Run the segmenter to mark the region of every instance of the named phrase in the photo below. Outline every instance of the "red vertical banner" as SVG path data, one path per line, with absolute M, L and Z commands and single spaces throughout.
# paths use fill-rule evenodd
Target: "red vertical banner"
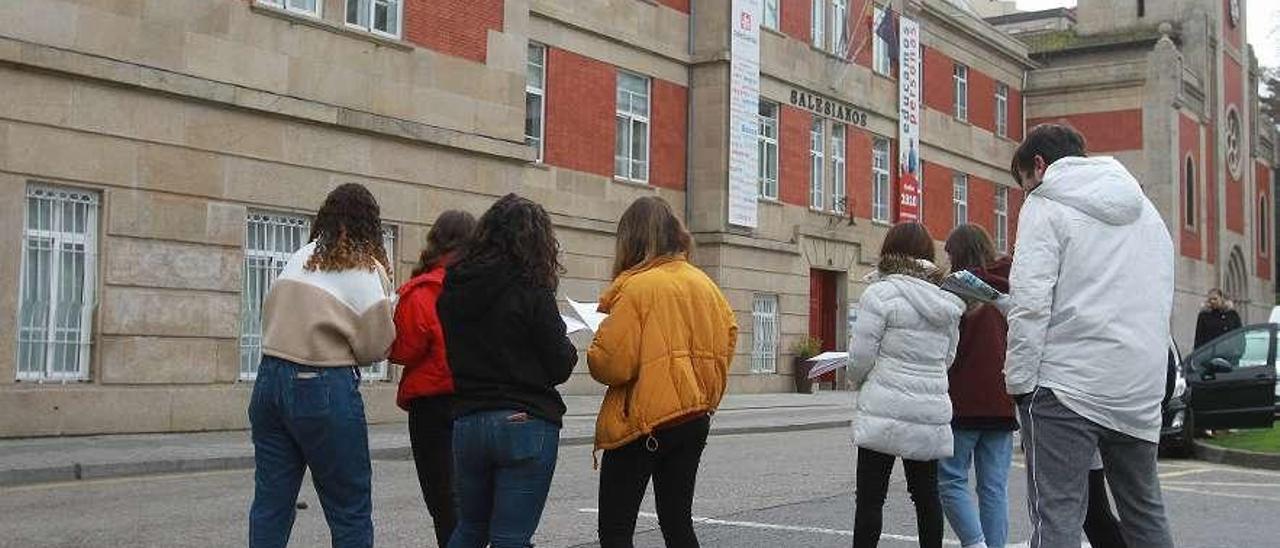
M 920 30 L 918 23 L 906 17 L 900 17 L 899 48 L 899 64 L 900 68 L 899 87 L 899 145 L 898 168 L 900 195 L 897 221 L 913 221 L 920 218 L 920 201 L 921 195 L 919 179 L 922 175 L 920 157 L 919 122 L 921 83 Z

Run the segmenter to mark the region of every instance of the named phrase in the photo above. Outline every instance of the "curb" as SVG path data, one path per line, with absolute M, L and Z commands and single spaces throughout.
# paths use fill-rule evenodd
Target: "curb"
M 63 465 L 43 468 L 0 470 L 0 488 L 89 480 L 203 472 L 252 469 L 255 465 L 252 454 L 243 456 L 120 462 L 112 463 Z M 848 427 L 850 420 L 836 420 L 782 425 L 713 428 L 709 436 L 742 435 L 819 430 Z M 412 461 L 412 452 L 410 446 L 381 447 L 370 451 L 371 461 Z M 593 445 L 594 436 L 563 436 L 560 441 L 561 447 Z
M 1223 448 L 1197 441 L 1194 444 L 1193 454 L 1198 459 L 1212 463 L 1225 464 L 1249 468 L 1272 470 L 1280 470 L 1280 454 L 1261 453 L 1257 452 Z

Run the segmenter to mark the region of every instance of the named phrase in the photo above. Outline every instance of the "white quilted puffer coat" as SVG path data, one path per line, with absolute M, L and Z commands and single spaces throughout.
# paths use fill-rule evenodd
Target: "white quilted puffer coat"
M 853 442 L 857 446 L 911 460 L 924 461 L 950 457 L 954 451 L 951 427 L 952 411 L 948 391 L 947 371 L 954 359 L 959 336 L 958 326 L 966 305 L 960 298 L 939 288 L 936 282 L 942 274 L 930 263 L 899 256 L 884 256 L 880 262 L 876 279 L 861 296 L 859 310 L 850 336 L 848 372 L 854 385 L 860 387 L 853 424 Z

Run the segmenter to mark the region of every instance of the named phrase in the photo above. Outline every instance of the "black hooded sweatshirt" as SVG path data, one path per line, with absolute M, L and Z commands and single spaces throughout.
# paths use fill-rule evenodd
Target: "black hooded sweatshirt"
M 518 410 L 559 425 L 566 410 L 563 400 L 555 387 L 567 381 L 578 359 L 577 350 L 569 340 L 555 300 L 554 290 L 537 286 L 516 276 L 515 265 L 462 262 L 451 269 L 437 303 L 437 313 L 443 328 L 447 360 L 454 377 L 454 417 L 486 410 L 509 409 Z

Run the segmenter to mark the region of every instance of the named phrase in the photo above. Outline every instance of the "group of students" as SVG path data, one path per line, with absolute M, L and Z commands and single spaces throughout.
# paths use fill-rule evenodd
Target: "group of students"
M 1173 547 L 1155 469 L 1166 381 L 1166 350 L 1173 293 L 1173 249 L 1168 230 L 1136 180 L 1112 157 L 1088 157 L 1083 136 L 1068 126 L 1049 124 L 1035 127 L 1016 151 L 1010 171 L 1028 195 L 1020 216 L 1018 246 L 1012 258 L 998 258 L 989 237 L 979 226 L 961 225 L 945 241 L 951 271 L 966 270 L 1010 297 L 993 303 L 967 302 L 939 287 L 945 271 L 936 265 L 933 239 L 922 223 L 898 224 L 888 231 L 850 334 L 849 378 L 858 392 L 852 439 L 857 448 L 854 548 L 876 547 L 881 534 L 882 510 L 894 461 L 903 460 L 908 490 L 914 503 L 921 547 L 942 547 L 944 514 L 964 548 L 1005 546 L 1008 535 L 1007 481 L 1012 457 L 1012 432 L 1021 426 L 1026 462 L 1032 548 L 1078 548 L 1083 530 L 1094 547 Z M 1111 486 L 1120 516 L 1113 516 L 1106 486 Z M 971 469 L 976 477 L 976 504 L 968 486 Z
M 392 292 L 377 201 L 363 185 L 345 184 L 330 192 L 319 212 L 308 244 L 292 256 L 269 291 L 263 313 L 263 356 L 249 409 L 255 453 L 255 492 L 249 518 L 250 547 L 286 547 L 296 513 L 295 504 L 305 469 L 309 469 L 336 548 L 373 546 L 370 459 L 359 366 L 387 359 L 404 366 L 395 403 L 409 414 L 409 433 L 419 481 L 441 548 L 530 547 L 552 483 L 565 405 L 556 387 L 568 380 L 579 358 L 556 304 L 560 248 L 549 216 L 542 206 L 512 193 L 498 200 L 478 220 L 463 211 L 444 211 L 433 224 L 411 280 Z M 669 546 L 697 546 L 690 516 L 696 475 L 713 414 L 723 395 L 737 336 L 736 318 L 719 288 L 689 260 L 693 239 L 667 202 L 656 196 L 637 199 L 619 219 L 611 285 L 602 295 L 598 310 L 607 314 L 586 354 L 592 378 L 608 387 L 596 422 L 595 449 L 601 452 L 599 534 L 602 547 L 631 547 L 641 500 L 652 478 L 661 529 Z

